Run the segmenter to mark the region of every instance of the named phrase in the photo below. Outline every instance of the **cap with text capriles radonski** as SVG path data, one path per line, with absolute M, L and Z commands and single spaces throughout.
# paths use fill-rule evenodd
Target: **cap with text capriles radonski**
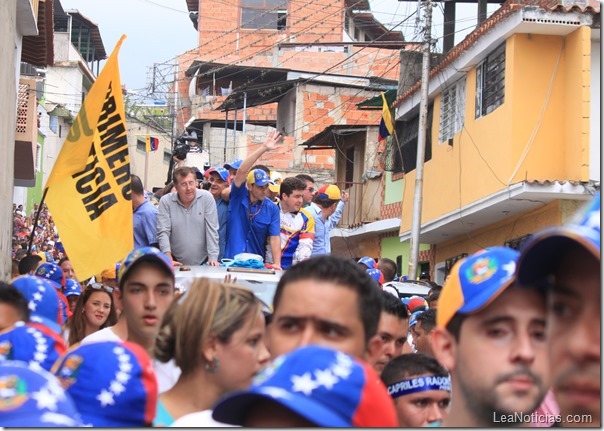
M 437 326 L 444 329 L 456 313 L 469 314 L 477 312 L 487 306 L 515 281 L 514 275 L 519 254 L 516 250 L 510 248 L 497 246 L 481 250 L 459 261 L 454 265 L 448 278 L 443 287 L 439 300 L 436 322 Z
M 335 185 L 332 184 L 328 185 L 324 185 L 317 191 L 316 196 L 324 199 L 335 200 L 340 200 L 342 196 L 340 189 Z
M 581 208 L 574 216 L 569 223 L 541 230 L 528 240 L 523 248 L 518 263 L 517 275 L 519 284 L 529 286 L 541 287 L 547 285 L 544 280 L 555 271 L 564 255 L 565 250 L 576 244 L 584 248 L 600 261 L 600 243 L 601 239 L 600 226 L 601 222 L 600 218 L 601 210 L 600 194 L 598 193 L 592 200 Z
M 255 378 L 248 390 L 229 394 L 214 407 L 213 418 L 219 422 L 242 425 L 247 414 L 257 401 L 269 400 L 279 404 L 310 422 L 321 427 L 397 427 L 396 413 L 388 392 L 371 366 L 337 350 L 321 346 L 308 345 L 277 358 Z

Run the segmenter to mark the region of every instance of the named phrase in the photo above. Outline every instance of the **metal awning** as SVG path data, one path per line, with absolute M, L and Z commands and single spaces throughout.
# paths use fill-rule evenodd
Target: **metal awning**
M 367 110 L 381 110 L 382 108 L 383 102 L 381 94 L 365 100 L 357 104 L 356 105 L 358 109 Z M 386 99 L 389 106 L 396 100 L 397 92 L 396 88 L 391 90 L 386 90 L 385 95 Z
M 367 131 L 367 127 L 372 126 L 378 127 L 378 124 L 357 124 L 353 125 L 331 125 L 327 127 L 322 131 L 299 145 L 306 147 L 306 150 L 334 148 L 338 145 L 338 141 L 344 136 L 348 136 Z
M 242 109 L 245 101 L 245 107 L 251 107 L 258 106 L 277 102 L 301 80 L 294 80 L 278 82 L 271 84 L 262 84 L 250 86 L 231 93 L 217 109 L 223 111 L 227 110 Z

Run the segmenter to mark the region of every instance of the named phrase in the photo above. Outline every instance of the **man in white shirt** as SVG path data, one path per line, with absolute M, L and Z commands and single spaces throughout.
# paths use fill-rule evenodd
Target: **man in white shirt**
M 117 325 L 90 335 L 83 340 L 82 344 L 97 341 L 122 341 L 124 336 L 130 341 L 139 344 L 153 356 L 152 349 L 159 331 L 161 322 L 166 311 L 174 298 L 175 288 L 175 279 L 170 258 L 153 247 L 143 247 L 134 250 L 122 261 L 118 276 L 120 288 L 118 299 L 123 310 Z M 169 389 L 176 383 L 181 371 L 171 361 L 166 364 L 153 360 L 160 393 Z

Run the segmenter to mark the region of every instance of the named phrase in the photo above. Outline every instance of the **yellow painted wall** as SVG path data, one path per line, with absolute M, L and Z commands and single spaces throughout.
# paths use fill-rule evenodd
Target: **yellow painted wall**
M 422 213 L 422 224 L 449 214 L 522 180 L 588 180 L 589 124 L 589 28 L 581 28 L 566 37 L 519 34 L 511 36 L 506 42 L 505 97 L 503 104 L 485 116 L 475 119 L 476 68 L 471 69 L 466 75 L 466 100 L 464 129 L 456 135 L 452 146 L 438 143 L 440 108 L 440 94 L 435 98 L 432 131 L 432 159 L 425 164 Z M 401 232 L 410 231 L 416 170 L 406 174 L 401 217 Z M 548 94 L 553 73 L 561 48 L 562 53 L 543 117 L 541 112 Z M 534 133 L 534 138 L 524 163 L 518 165 Z M 519 165 L 516 175 L 510 178 Z
M 543 207 L 519 216 L 510 217 L 500 222 L 471 232 L 461 237 L 436 246 L 436 262 L 442 262 L 449 258 L 464 253 L 471 254 L 483 248 L 494 246 L 503 246 L 506 241 L 536 232 L 544 227 L 559 224 L 566 220 L 565 214 L 572 213 L 576 207 L 576 201 L 555 201 Z

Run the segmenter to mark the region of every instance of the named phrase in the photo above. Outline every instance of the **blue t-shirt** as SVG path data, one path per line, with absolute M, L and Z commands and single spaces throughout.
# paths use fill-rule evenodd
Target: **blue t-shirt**
M 227 236 L 228 214 L 228 205 L 220 196 L 216 201 L 218 216 L 219 227 L 218 231 L 219 235 L 219 251 L 218 260 L 219 262 L 224 257 L 226 245 Z
M 155 244 L 156 247 L 158 243 L 157 236 L 157 218 L 158 210 L 150 201 L 146 201 L 138 207 L 134 212 L 133 217 L 134 239 L 134 249 Z
M 256 254 L 265 257 L 266 244 L 269 236 L 280 236 L 280 223 L 279 208 L 267 198 L 252 205 L 250 202 L 249 193 L 244 182 L 239 188 L 233 182 L 231 189 L 228 210 L 228 228 L 226 248 L 224 257 L 231 259 L 236 255 L 244 252 Z

